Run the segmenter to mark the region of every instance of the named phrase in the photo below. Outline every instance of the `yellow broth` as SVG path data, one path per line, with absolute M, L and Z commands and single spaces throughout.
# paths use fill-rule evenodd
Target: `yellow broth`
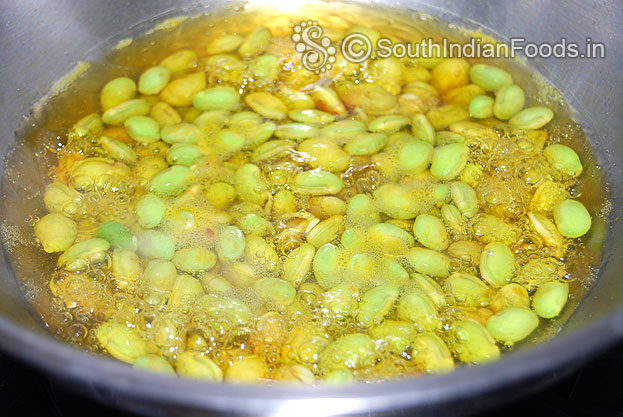
M 444 343 L 457 367 L 462 360 L 453 323 L 460 319 L 483 324 L 500 309 L 494 305 L 499 288 L 485 282 L 486 291 L 476 304 L 468 306 L 447 288 L 446 277 L 433 278 L 444 290 L 444 301 L 435 308 L 435 326 L 426 329 L 401 317 L 397 307 L 403 296 L 414 290 L 412 266 L 404 260 L 403 247 L 362 234 L 368 228 L 348 217 L 343 208 L 325 208 L 318 197 L 298 190 L 292 185 L 297 174 L 312 169 L 308 156 L 297 147 L 306 139 L 290 139 L 289 146 L 277 156 L 255 161 L 267 183 L 267 196 L 287 189 L 295 198 L 296 214 L 279 213 L 264 201 L 260 208 L 247 205 L 240 197 L 218 209 L 207 189 L 215 182 L 233 183 L 236 169 L 252 160 L 256 146 L 248 144 L 233 152 L 214 152 L 214 138 L 223 129 L 217 122 L 203 126 L 199 145 L 203 159 L 192 167 L 192 182 L 181 195 L 163 198 L 168 208 L 163 223 L 155 228 L 172 236 L 177 248 L 200 247 L 214 251 L 225 225 L 240 227 L 241 217 L 252 212 L 267 219 L 272 229 L 261 237 L 279 260 L 267 266 L 262 260 L 267 254 L 246 253 L 232 263 L 221 259 L 207 271 L 177 273 L 191 276 L 204 293 L 233 298 L 246 304 L 252 316 L 242 324 L 208 313 L 198 296 L 172 301 L 172 291 L 152 291 L 141 276 L 131 281 L 114 275 L 111 248 L 104 257 L 73 273 L 56 266 L 59 253 L 45 254 L 31 228 L 47 213 L 42 198 L 45 187 L 54 181 L 72 184 L 71 170 L 76 162 L 91 157 L 109 157 L 99 143 L 102 134 L 120 140 L 135 151 L 139 158 L 163 158 L 170 146 L 160 141 L 145 146 L 131 139 L 123 126 L 108 126 L 97 134 L 76 135 L 75 122 L 94 111 L 100 113 L 100 90 L 110 79 L 125 76 L 137 81 L 142 72 L 178 50 L 193 50 L 198 57 L 190 67 L 172 75 L 172 81 L 191 73 L 207 71 L 207 87 L 229 85 L 242 95 L 238 111 L 250 111 L 243 97 L 258 91 L 273 92 L 284 100 L 283 87 L 310 94 L 316 84 L 332 88 L 351 82 L 377 84 L 393 95 L 405 94 L 406 77 L 381 73 L 375 59 L 360 65 L 340 62 L 320 77 L 303 68 L 290 37 L 294 23 L 315 18 L 334 40 L 354 26 L 368 27 L 410 43 L 426 37 L 466 40 L 467 32 L 421 15 L 405 17 L 347 5 L 350 13 L 337 12 L 337 5 L 322 11 L 301 10 L 299 16 L 266 10 L 229 12 L 222 15 L 183 19 L 112 51 L 36 109 L 35 122 L 8 160 L 3 197 L 3 238 L 26 297 L 46 327 L 64 341 L 131 362 L 96 336 L 101 323 L 115 323 L 131 330 L 144 346 L 140 353 L 158 355 L 186 375 L 198 377 L 179 363 L 180 352 L 192 352 L 211 361 L 229 381 L 245 382 L 278 380 L 321 384 L 333 371 L 345 369 L 357 382 L 416 375 L 437 371 L 418 359 L 417 338 L 432 332 Z M 471 241 L 477 249 L 494 240 L 478 226 L 483 214 L 496 216 L 514 230 L 507 244 L 515 255 L 513 281 L 521 283 L 533 294 L 540 282 L 528 274 L 532 260 L 554 258 L 551 278 L 569 283 L 570 299 L 555 320 L 539 319 L 539 326 L 525 341 L 534 342 L 555 334 L 590 286 L 604 237 L 605 187 L 581 129 L 553 88 L 515 61 L 470 60 L 470 64 L 485 63 L 507 69 L 526 94 L 526 107 L 541 104 L 554 109 L 555 119 L 540 130 L 526 131 L 514 129 L 493 119 L 481 120 L 481 130 L 469 140 L 469 165 L 481 167 L 482 173 L 471 179 L 479 200 L 479 215 L 463 219 L 464 227 L 457 232 L 447 227 L 450 242 Z M 355 305 L 363 300 L 367 291 L 386 284 L 396 285 L 397 296 L 386 313 L 365 324 L 358 319 L 357 306 L 351 314 L 337 314 L 328 303 L 327 288 L 318 285 L 311 266 L 302 283 L 295 283 L 296 296 L 285 305 L 265 300 L 252 285 L 259 279 L 283 277 L 283 261 L 308 238 L 314 225 L 333 216 L 342 216 L 337 232 L 329 241 L 341 248 L 339 272 L 350 271 L 356 279 L 345 273 L 341 282 L 353 286 Z M 78 230 L 76 242 L 95 237 L 100 224 L 114 219 L 125 225 L 135 237 L 145 232 L 135 219 L 136 202 L 149 192 L 150 178 L 139 178 L 135 162 L 127 164 L 131 175 L 80 191 L 82 213 L 74 217 Z M 592 215 L 593 225 L 587 236 L 548 246 L 526 218 L 535 190 L 548 180 L 561 184 L 570 196 L 584 203 Z M 345 204 L 358 193 L 370 195 L 387 183 L 399 183 L 418 195 L 419 213 L 440 216 L 440 206 L 429 196 L 435 184 L 453 182 L 431 178 L 430 174 L 403 175 L 390 166 L 381 167 L 373 155 L 351 155 L 346 167 L 336 172 L 345 187 L 332 195 Z M 258 80 L 246 68 L 255 57 L 235 59 L 237 66 L 216 69 L 208 63 L 207 45 L 221 35 L 234 33 L 243 37 L 262 24 L 271 30 L 273 39 L 261 54 L 275 55 L 281 64 L 275 81 Z M 363 361 L 328 360 L 332 343 L 351 333 L 370 334 L 374 349 Z M 567 144 L 579 153 L 584 170 L 579 179 L 562 174 L 546 162 L 541 149 L 553 143 Z M 402 350 L 379 336 L 378 326 L 399 321 L 411 327 L 409 341 Z M 460 256 L 448 254 L 450 273 L 461 272 L 480 276 L 478 260 Z M 385 282 L 383 260 L 394 259 L 412 276 L 407 283 Z M 402 74 L 410 70 L 418 80 L 427 84 L 434 65 L 401 59 Z M 427 95 L 418 113 L 426 113 L 450 102 L 451 93 Z M 380 223 L 389 222 L 413 236 L 413 218 L 393 219 L 376 207 Z M 359 120 L 366 124 L 378 117 L 351 106 L 335 120 Z M 369 270 L 358 275 L 349 270 L 350 260 L 366 253 Z M 182 119 L 191 124 L 201 112 L 188 105 L 175 108 Z M 341 235 L 345 228 L 361 232 L 354 243 L 343 249 Z M 243 136 L 258 126 L 251 123 L 232 123 L 229 129 Z M 226 289 L 209 284 L 215 277 L 229 284 Z M 399 129 L 405 135 L 411 134 L 411 123 Z M 150 258 L 141 255 L 140 266 L 146 268 Z M 498 341 L 497 348 L 505 351 L 513 347 Z M 335 142 L 340 148 L 348 145 L 350 138 Z M 158 96 L 144 97 L 150 105 L 159 100 Z M 293 122 L 285 118 L 274 121 L 277 125 Z M 7 205 L 19 194 L 18 205 Z

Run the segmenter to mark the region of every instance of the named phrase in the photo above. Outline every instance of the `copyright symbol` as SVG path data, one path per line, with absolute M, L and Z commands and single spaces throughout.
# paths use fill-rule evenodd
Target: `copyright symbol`
M 360 63 L 368 59 L 372 53 L 372 42 L 368 37 L 361 33 L 353 33 L 348 35 L 342 40 L 341 47 L 341 52 L 346 60 L 355 63 Z

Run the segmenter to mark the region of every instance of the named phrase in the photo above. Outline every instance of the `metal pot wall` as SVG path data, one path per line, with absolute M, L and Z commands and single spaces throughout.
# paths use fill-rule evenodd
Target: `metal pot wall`
M 542 1 L 462 2 L 413 0 L 400 5 L 475 29 L 485 27 L 484 32 L 503 38 L 521 36 L 533 41 L 557 41 L 564 37 L 569 41 L 584 42 L 587 37 L 605 44 L 607 57 L 600 60 L 550 59 L 530 61 L 532 65 L 556 85 L 574 109 L 587 132 L 607 183 L 612 209 L 607 227 L 607 237 L 599 279 L 560 333 L 550 341 L 509 354 L 496 363 L 461 369 L 451 374 L 393 381 L 374 385 L 307 389 L 302 388 L 222 385 L 163 377 L 136 371 L 120 363 L 85 353 L 54 339 L 34 319 L 15 282 L 14 273 L 5 254 L 0 260 L 0 348 L 46 371 L 55 379 L 102 401 L 150 415 L 207 415 L 214 413 L 249 415 L 259 414 L 312 416 L 408 412 L 431 416 L 469 414 L 540 388 L 607 347 L 623 335 L 623 281 L 619 276 L 623 266 L 623 225 L 617 219 L 623 216 L 623 173 L 621 133 L 623 129 L 623 85 L 621 81 L 623 26 L 623 4 L 615 2 L 589 1 L 546 2 Z M 134 2 L 130 1 L 6 0 L 0 7 L 0 154 L 5 155 L 14 145 L 22 118 L 77 61 L 94 59 L 125 37 L 139 35 L 164 18 L 223 6 L 224 2 L 166 1 Z M 3 206 L 20 204 L 19 196 L 3 193 Z M 24 160 L 19 166 L 26 178 L 33 161 Z M 2 233 L 9 233 L 7 227 L 3 213 Z

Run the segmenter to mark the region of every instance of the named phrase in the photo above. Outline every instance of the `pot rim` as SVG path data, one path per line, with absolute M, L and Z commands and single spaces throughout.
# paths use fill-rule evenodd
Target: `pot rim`
M 345 386 L 317 386 L 313 387 L 245 385 L 218 383 L 159 375 L 151 372 L 135 369 L 130 366 L 106 357 L 92 355 L 47 336 L 28 331 L 4 318 L 0 318 L 0 337 L 3 341 L 1 348 L 13 355 L 56 377 L 74 384 L 83 384 L 98 389 L 123 392 L 136 399 L 163 402 L 176 406 L 242 413 L 255 412 L 282 415 L 311 415 L 318 416 L 424 407 L 485 393 L 493 394 L 531 378 L 536 381 L 557 375 L 547 375 L 553 371 L 570 371 L 578 367 L 586 360 L 609 347 L 623 336 L 623 308 L 620 308 L 581 329 L 562 334 L 544 343 L 504 355 L 499 361 L 471 367 L 462 367 L 447 374 L 422 376 L 370 384 L 357 384 Z

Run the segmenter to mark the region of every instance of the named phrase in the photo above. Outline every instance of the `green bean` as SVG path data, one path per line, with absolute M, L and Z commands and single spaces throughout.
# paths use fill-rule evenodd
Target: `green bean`
M 457 133 L 449 131 L 440 131 L 435 133 L 435 140 L 438 145 L 443 145 L 453 143 L 465 143 L 465 138 L 461 135 Z
M 344 186 L 340 178 L 330 172 L 319 169 L 315 169 L 298 173 L 294 179 L 294 185 L 296 190 L 301 193 L 315 195 L 337 194 L 342 190 Z
M 570 238 L 576 238 L 585 235 L 590 229 L 592 223 L 590 214 L 582 203 L 576 200 L 568 199 L 558 202 L 553 211 L 554 220 L 557 228 L 561 235 Z
M 230 325 L 243 326 L 247 324 L 252 320 L 254 315 L 250 308 L 243 302 L 231 297 L 220 296 L 211 294 L 207 294 L 200 297 L 197 302 L 202 311 L 206 313 L 209 317 L 216 318 L 227 321 Z
M 234 226 L 226 226 L 220 233 L 216 243 L 216 251 L 220 260 L 226 262 L 230 262 L 239 259 L 244 254 L 245 244 L 245 237 L 241 230 Z
M 162 140 L 167 143 L 172 144 L 194 144 L 198 142 L 202 135 L 200 128 L 192 123 L 181 122 L 177 124 L 169 126 L 165 126 L 161 131 Z
M 465 219 L 459 210 L 454 205 L 450 204 L 443 204 L 440 210 L 442 218 L 448 227 L 452 229 L 454 232 L 459 233 L 463 232 L 465 228 Z
M 436 277 L 446 277 L 450 275 L 450 261 L 446 254 L 430 249 L 416 247 L 409 250 L 409 251 L 406 255 L 406 259 L 409 264 L 416 272 Z
M 262 55 L 252 60 L 249 64 L 249 72 L 255 80 L 262 81 L 275 81 L 279 74 L 281 63 L 279 59 L 273 55 Z
M 417 216 L 413 225 L 413 232 L 418 242 L 427 248 L 442 251 L 446 249 L 450 244 L 445 226 L 440 218 L 426 214 L 422 214 Z
M 174 264 L 169 261 L 161 259 L 152 259 L 147 265 L 143 273 L 147 286 L 151 289 L 163 292 L 171 291 L 177 277 L 177 271 Z
M 450 180 L 456 177 L 464 168 L 466 164 L 469 150 L 467 146 L 461 143 L 455 143 L 442 146 L 436 147 L 433 154 L 430 170 L 431 174 L 436 177 L 445 180 Z
M 469 112 L 465 107 L 456 105 L 446 105 L 441 107 L 435 108 L 427 113 L 426 117 L 430 122 L 432 126 L 435 130 L 442 130 L 458 122 L 460 122 L 469 118 Z
M 469 107 L 469 112 L 472 117 L 478 119 L 485 119 L 493 117 L 493 111 L 494 99 L 491 97 L 485 95 L 481 95 L 473 98 L 470 102 Z M 511 120 L 520 115 L 521 112 L 514 116 Z
M 286 341 L 282 354 L 283 362 L 287 364 L 292 363 L 301 363 L 307 366 L 312 366 L 318 362 L 321 351 L 329 344 L 330 340 L 323 329 L 319 327 L 313 326 L 311 328 L 301 327 L 293 329 Z
M 344 150 L 351 155 L 370 155 L 379 152 L 387 143 L 387 135 L 382 133 L 370 133 L 353 137 L 344 147 Z
M 73 177 L 73 184 L 74 188 L 80 191 L 87 191 L 96 188 L 107 188 L 125 178 L 130 174 L 130 170 L 128 166 L 120 162 L 115 162 L 106 158 L 92 157 L 74 163 L 70 171 L 71 177 Z
M 336 93 L 332 88 L 320 85 L 315 85 L 312 91 L 311 95 L 316 104 L 316 106 L 322 110 L 326 111 L 330 113 L 342 116 L 346 113 L 346 109 Z
M 314 109 L 315 105 L 314 101 L 311 96 L 305 93 L 298 91 L 296 91 L 286 86 L 282 86 L 279 91 L 279 94 L 284 98 L 287 105 L 289 109 L 294 110 L 299 110 Z M 292 120 L 296 120 L 293 117 Z
M 454 349 L 457 355 L 462 362 L 479 364 L 488 362 L 498 359 L 500 355 L 500 350 L 489 333 L 486 328 L 479 323 L 471 319 L 466 320 L 457 320 L 451 324 L 451 332 L 454 338 Z
M 322 353 L 320 359 L 320 368 L 329 371 L 347 368 L 355 369 L 371 365 L 376 357 L 374 342 L 368 335 L 361 333 L 352 333 L 343 336 L 330 344 Z
M 286 116 L 287 108 L 285 104 L 277 97 L 271 94 L 264 92 L 249 93 L 245 98 L 245 103 L 255 111 L 264 117 L 277 120 L 282 119 Z
M 412 124 L 411 125 L 413 134 L 417 139 L 433 145 L 435 144 L 435 130 L 429 121 L 424 114 L 417 114 L 413 116 Z
M 182 50 L 169 55 L 162 60 L 159 65 L 168 69 L 173 73 L 177 73 L 189 69 L 196 67 L 197 53 L 191 50 L 187 49 L 186 50 Z
M 323 384 L 334 386 L 339 385 L 346 385 L 351 383 L 355 380 L 352 372 L 347 369 L 337 369 L 327 373 L 323 378 L 322 381 Z
M 282 214 L 294 212 L 298 210 L 296 196 L 291 191 L 287 190 L 279 190 L 273 197 L 273 206 L 272 208 L 274 213 Z
M 301 152 L 305 153 L 307 161 L 313 168 L 318 168 L 330 171 L 337 172 L 345 170 L 349 166 L 351 158 L 349 154 L 329 140 L 320 138 L 306 140 L 299 144 L 298 149 Z
M 413 344 L 412 355 L 414 356 L 413 361 L 428 373 L 436 374 L 443 373 L 454 370 L 454 361 L 448 348 L 444 342 L 439 337 L 434 334 L 423 334 L 416 337 Z
M 493 107 L 493 112 L 496 118 L 503 120 L 507 120 L 519 112 L 524 107 L 525 98 L 523 90 L 518 85 L 511 84 L 503 87 L 496 91 L 495 95 L 496 95 Z
M 402 355 L 412 344 L 415 338 L 415 331 L 412 324 L 406 321 L 386 320 L 383 323 L 370 329 L 369 333 L 371 337 L 377 340 L 382 340 L 388 351 L 393 354 Z
M 256 281 L 253 285 L 253 289 L 258 293 L 260 297 L 268 301 L 269 303 L 280 306 L 286 306 L 292 303 L 296 294 L 296 289 L 287 281 L 276 278 L 263 278 Z
M 359 325 L 367 328 L 382 322 L 384 318 L 392 308 L 399 295 L 398 289 L 392 285 L 381 285 L 368 290 L 362 297 L 356 317 Z
M 469 307 L 474 307 L 483 306 L 486 302 L 488 290 L 485 284 L 476 276 L 462 272 L 456 272 L 447 278 L 444 284 L 444 286 L 457 302 L 465 305 Z
M 419 212 L 417 201 L 417 197 L 407 189 L 399 184 L 387 183 L 376 189 L 373 194 L 375 201 L 378 205 L 379 210 L 383 213 L 391 217 L 398 219 L 410 219 L 415 217 Z
M 309 275 L 316 250 L 313 244 L 308 243 L 304 243 L 292 251 L 284 262 L 282 278 L 292 284 L 293 286 L 298 287 L 307 277 Z
M 452 200 L 461 213 L 467 218 L 471 218 L 477 213 L 479 205 L 477 195 L 474 189 L 465 183 L 455 181 L 451 183 L 451 190 Z
M 288 117 L 296 122 L 302 123 L 310 125 L 313 124 L 317 124 L 324 125 L 335 121 L 335 117 L 333 114 L 314 109 L 296 109 L 288 112 Z
M 380 222 L 380 216 L 376 209 L 373 199 L 365 194 L 357 194 L 348 201 L 347 210 L 347 218 L 351 223 L 356 224 L 366 225 L 378 223 Z
M 109 125 L 122 125 L 125 121 L 134 116 L 146 116 L 150 111 L 150 106 L 144 99 L 131 99 L 118 104 L 115 106 L 110 108 L 103 113 L 102 118 L 103 122 Z
M 100 135 L 103 130 L 103 123 L 101 117 L 98 113 L 91 113 L 77 121 L 72 128 L 73 131 L 80 134 L 81 136 L 86 133 L 89 133 L 95 135 Z
M 554 115 L 552 111 L 549 108 L 541 106 L 527 108 L 519 112 L 509 119 L 509 125 L 522 129 L 532 130 L 541 128 L 550 122 Z
M 237 194 L 235 188 L 231 185 L 227 183 L 223 182 L 216 182 L 218 183 L 211 184 L 206 191 L 206 195 L 211 205 L 215 207 L 220 209 L 229 207 L 233 203 L 236 198 Z
M 106 251 L 110 248 L 110 244 L 106 240 L 98 238 L 93 238 L 76 243 L 71 246 L 62 253 L 58 259 L 57 265 L 69 271 L 74 272 L 80 271 L 87 267 L 90 264 L 95 264 L 100 262 L 106 258 Z
M 177 250 L 174 254 L 171 260 L 178 270 L 193 273 L 211 269 L 216 263 L 216 255 L 211 251 L 207 249 L 198 247 L 191 247 Z
M 423 294 L 427 296 L 433 303 L 435 307 L 440 308 L 447 305 L 446 297 L 440 285 L 433 279 L 425 275 L 417 273 L 412 273 L 410 276 L 411 281 L 415 288 L 419 290 Z
M 175 363 L 175 369 L 180 376 L 196 379 L 203 379 L 218 382 L 222 381 L 223 377 L 222 370 L 211 360 L 201 353 L 192 351 L 187 351 L 178 353 Z
M 188 302 L 204 294 L 203 286 L 199 280 L 190 275 L 182 274 L 183 275 L 178 275 L 171 290 L 171 299 L 170 301 L 172 305 L 181 305 Z M 191 268 L 180 267 L 180 262 L 174 258 L 172 261 L 179 269 L 193 269 Z M 190 264 L 195 264 L 191 260 Z
M 382 116 L 375 119 L 368 125 L 368 129 L 370 132 L 383 133 L 387 134 L 397 132 L 406 126 L 409 125 L 410 121 L 407 117 L 399 115 L 390 115 L 386 116 Z
M 538 316 L 528 308 L 524 307 L 509 307 L 497 313 L 488 319 L 486 326 L 490 334 L 496 339 L 508 345 L 511 345 L 519 341 L 524 339 L 535 330 L 539 323 Z
M 182 119 L 178 112 L 171 106 L 167 103 L 160 101 L 153 104 L 149 115 L 153 120 L 157 122 L 159 126 L 168 126 L 180 123 Z
M 569 292 L 569 287 L 566 282 L 556 281 L 550 281 L 544 283 L 536 289 L 532 302 L 532 306 L 535 312 L 541 317 L 548 319 L 554 318 L 559 315 L 567 301 Z
M 329 289 L 337 285 L 342 281 L 338 271 L 338 260 L 339 250 L 334 244 L 329 243 L 317 249 L 313 262 L 313 271 L 316 279 L 321 286 L 326 289 Z
M 403 284 L 409 281 L 409 274 L 405 268 L 397 261 L 393 259 L 383 259 L 381 266 L 381 270 L 384 271 L 384 276 L 382 279 L 382 281 L 394 284 Z
M 317 248 L 336 239 L 340 235 L 343 228 L 344 218 L 340 215 L 334 215 L 320 222 L 310 230 L 308 231 L 306 239 L 310 243 Z
M 502 286 L 496 294 L 488 308 L 495 312 L 497 312 L 509 307 L 530 307 L 530 298 L 526 289 L 522 286 L 516 283 L 511 283 Z
M 201 113 L 194 119 L 192 123 L 201 128 L 205 129 L 218 128 L 223 128 L 229 121 L 231 123 L 230 112 L 226 110 L 209 110 Z
M 283 138 L 295 140 L 306 139 L 314 137 L 318 134 L 318 129 L 314 126 L 302 123 L 291 123 L 287 124 L 283 124 L 279 126 L 275 130 L 274 135 L 279 138 Z
M 286 382 L 290 384 L 309 385 L 313 385 L 315 382 L 315 377 L 312 371 L 306 367 L 302 365 L 286 365 L 280 367 L 273 372 L 272 378 L 276 381 Z
M 553 144 L 544 149 L 544 155 L 548 161 L 554 168 L 563 173 L 570 176 L 575 177 L 579 176 L 582 172 L 583 168 L 577 153 L 569 147 L 561 144 Z
M 60 182 L 55 182 L 50 184 L 46 187 L 43 199 L 46 207 L 49 212 L 63 214 L 64 216 L 72 218 L 77 215 L 81 208 L 83 198 L 81 194 L 77 191 Z
M 181 165 L 189 167 L 195 164 L 197 160 L 201 157 L 201 153 L 198 146 L 190 144 L 179 143 L 174 145 L 167 151 L 166 158 L 167 162 L 172 165 Z
M 45 252 L 50 253 L 68 250 L 75 240 L 77 235 L 77 226 L 75 222 L 61 214 L 57 213 L 51 213 L 44 216 L 35 224 L 34 231 L 35 235 L 42 246 Z
M 469 73 L 471 82 L 479 86 L 487 91 L 494 92 L 505 86 L 513 83 L 511 75 L 505 71 L 496 67 L 484 64 L 476 64 L 471 67 Z
M 354 316 L 358 308 L 358 298 L 359 294 L 355 288 L 349 285 L 337 285 L 322 294 L 324 302 L 323 306 L 330 312 L 338 317 L 349 317 Z
M 163 197 L 172 196 L 176 196 L 182 193 L 190 184 L 190 172 L 187 167 L 179 165 L 174 165 L 156 174 L 151 180 L 149 190 L 155 194 Z
M 138 257 L 133 250 L 115 249 L 112 256 L 112 269 L 113 275 L 117 281 L 117 284 L 121 287 L 126 286 L 131 282 L 135 281 L 144 273 Z
M 434 149 L 429 143 L 419 140 L 407 141 L 398 149 L 398 162 L 400 169 L 409 174 L 418 174 L 427 170 L 432 160 Z
M 480 182 L 483 178 L 483 168 L 478 164 L 468 163 L 466 167 L 462 170 L 458 177 L 459 180 L 473 187 L 477 187 Z
M 214 274 L 210 272 L 204 272 L 199 275 L 199 278 L 205 291 L 209 293 L 213 293 L 223 295 L 232 293 L 234 290 L 234 288 L 227 278 Z
M 121 324 L 112 322 L 104 322 L 98 326 L 95 331 L 95 335 L 98 341 L 106 350 L 113 357 L 124 362 L 131 363 L 137 358 L 147 354 L 147 345 L 136 330 Z
M 151 354 L 140 356 L 135 359 L 132 364 L 134 368 L 158 373 L 174 376 L 176 375 L 175 371 L 168 361 L 162 357 L 157 355 Z
M 409 291 L 401 295 L 397 310 L 397 314 L 399 319 L 412 322 L 418 331 L 430 331 L 439 330 L 442 324 L 440 320 L 434 303 L 424 294 L 414 291 Z
M 234 185 L 237 192 L 241 199 L 248 202 L 260 205 L 263 205 L 268 198 L 267 184 L 259 167 L 253 164 L 244 164 L 235 172 L 235 181 Z
M 273 247 L 266 242 L 263 238 L 256 235 L 246 235 L 245 256 L 247 261 L 256 266 L 271 272 L 278 270 L 280 264 L 278 255 Z
M 203 72 L 187 74 L 186 76 L 176 79 L 168 84 L 160 94 L 160 97 L 162 101 L 173 106 L 179 107 L 192 105 L 193 99 L 195 95 L 206 87 L 206 82 L 205 75 Z
M 366 126 L 362 122 L 355 120 L 340 120 L 329 124 L 325 126 L 321 129 L 321 135 L 326 136 L 333 139 L 338 139 L 348 138 L 354 135 L 360 134 L 364 134 L 366 130 Z
M 161 199 L 152 194 L 148 194 L 139 200 L 136 205 L 135 211 L 137 219 L 140 225 L 145 228 L 152 228 L 158 226 L 164 217 L 165 211 L 165 206 Z
M 163 66 L 155 66 L 149 68 L 143 72 L 139 78 L 138 86 L 138 90 L 141 94 L 148 95 L 157 95 L 163 90 L 170 80 L 171 75 L 171 71 L 167 68 Z
M 480 271 L 483 279 L 494 286 L 501 286 L 509 282 L 513 275 L 515 258 L 513 253 L 509 247 L 499 242 L 493 242 L 486 245 L 482 253 L 480 260 Z
M 482 252 L 484 245 L 477 241 L 471 240 L 465 240 L 461 241 L 456 241 L 451 244 L 448 248 L 448 254 L 452 257 L 460 259 L 468 262 L 471 264 L 475 264 L 479 262 L 481 257 Z
M 370 115 L 383 115 L 392 111 L 396 106 L 397 102 L 396 97 L 377 84 L 366 83 L 354 84 L 346 83 L 336 89 L 341 100 L 350 108 L 354 108 L 358 107 Z
M 388 223 L 377 223 L 368 228 L 367 232 L 368 236 L 372 242 L 387 251 L 389 251 L 395 254 L 402 254 L 415 245 L 415 239 L 408 232 L 395 225 Z
M 193 106 L 200 111 L 205 112 L 215 110 L 235 111 L 239 106 L 240 100 L 240 96 L 236 90 L 230 87 L 213 87 L 202 91 L 201 91 L 196 94 L 193 99 Z
M 173 256 L 175 252 L 175 245 L 171 238 L 165 234 L 161 232 L 153 230 L 148 230 L 139 235 L 138 240 L 138 250 L 140 254 L 146 257 L 151 258 L 170 260 Z
M 219 132 L 216 136 L 214 144 L 214 148 L 228 154 L 234 153 L 239 151 L 244 147 L 245 139 L 243 136 L 233 131 L 228 129 L 224 129 Z
M 100 100 L 103 110 L 106 111 L 120 104 L 136 97 L 137 89 L 135 82 L 131 79 L 127 77 L 119 77 L 108 82 L 101 91 Z
M 264 360 L 255 355 L 251 355 L 249 356 L 244 356 L 235 361 L 230 365 L 225 374 L 224 379 L 226 382 L 235 383 L 256 383 L 261 381 L 265 378 L 269 371 L 268 366 Z
M 530 211 L 527 214 L 531 224 L 539 235 L 541 236 L 548 245 L 555 246 L 560 246 L 564 243 L 564 239 L 553 222 L 543 215 L 541 214 Z
M 240 36 L 231 34 L 225 34 L 215 39 L 209 43 L 206 50 L 208 54 L 213 55 L 232 52 L 238 49 L 238 47 L 244 42 L 244 38 Z
M 117 248 L 135 250 L 136 248 L 136 239 L 127 227 L 116 221 L 109 221 L 101 224 L 98 228 L 96 233 L 96 237 L 104 239 L 108 241 L 112 247 Z
M 519 234 L 519 232 L 516 227 L 505 222 L 497 216 L 481 213 L 475 220 L 472 227 L 475 235 L 478 239 L 486 243 L 489 243 L 499 241 L 509 246 L 515 243 Z
M 244 58 L 252 57 L 261 53 L 268 45 L 272 39 L 272 35 L 269 29 L 263 26 L 258 26 L 247 35 L 241 44 L 238 50 L 239 54 Z

